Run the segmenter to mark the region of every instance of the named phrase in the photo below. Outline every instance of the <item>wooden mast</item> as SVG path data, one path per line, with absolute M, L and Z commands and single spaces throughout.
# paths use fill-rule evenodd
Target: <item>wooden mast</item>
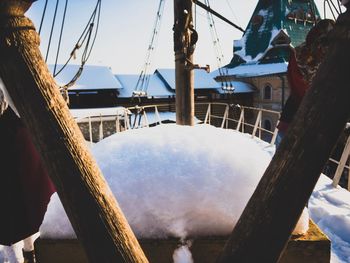
M 197 38 L 197 34 L 193 29 L 192 6 L 192 0 L 174 0 L 174 41 L 175 63 L 176 96 L 176 123 L 180 125 L 187 125 L 194 126 L 194 87 L 193 54 Z
M 309 198 L 327 160 L 350 115 L 350 91 L 349 87 L 350 77 L 348 73 L 350 66 L 350 34 L 350 13 L 348 9 L 346 13 L 339 15 L 331 40 L 332 44 L 324 61 L 320 66 L 310 89 L 303 101 L 297 114 L 287 133 L 265 173 L 234 229 L 222 255 L 218 262 L 277 262 L 282 253 L 303 209 Z
M 55 185 L 60 198 L 79 240 L 84 248 L 90 262 L 148 262 L 116 201 L 92 156 L 87 148 L 83 137 L 77 125 L 71 116 L 68 107 L 59 92 L 58 88 L 41 55 L 38 47 L 39 38 L 31 21 L 23 15 L 31 5 L 31 0 L 1 0 L 0 5 L 0 75 L 21 116 L 23 121 L 29 130 L 48 170 L 50 176 Z

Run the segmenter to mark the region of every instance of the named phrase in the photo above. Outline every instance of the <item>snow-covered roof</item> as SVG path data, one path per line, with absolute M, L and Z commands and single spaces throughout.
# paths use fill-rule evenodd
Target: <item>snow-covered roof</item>
M 268 75 L 278 74 L 287 72 L 288 63 L 284 62 L 283 63 L 279 63 L 261 64 L 257 63 L 247 64 L 243 64 L 233 68 L 228 68 L 226 74 L 230 76 L 241 77 L 254 77 Z M 219 71 L 220 70 L 217 70 L 212 73 L 213 78 L 214 77 L 220 76 Z
M 282 32 L 288 37 L 290 42 L 294 46 L 300 45 L 304 41 L 307 34 L 313 25 L 315 14 L 318 19 L 320 17 L 318 9 L 314 2 L 315 1 L 290 1 L 284 0 L 282 1 L 258 1 L 257 5 L 246 28 L 245 32 L 240 41 L 235 41 L 234 53 L 246 61 L 257 61 L 261 59 L 276 37 Z
M 234 92 L 232 93 L 251 93 L 256 91 L 256 90 L 251 84 L 239 81 L 232 81 L 227 83 L 227 84 L 232 85 L 233 89 L 234 87 Z M 218 89 L 218 92 L 222 94 L 228 93 L 226 91 L 221 88 L 222 89 Z
M 123 88 L 121 84 L 114 76 L 110 68 L 105 66 L 85 65 L 81 75 L 78 79 L 75 85 L 68 89 L 71 90 L 90 90 L 113 89 L 121 89 Z M 70 82 L 77 72 L 78 72 L 80 65 L 67 65 L 60 74 L 55 77 L 56 82 L 60 85 L 65 85 Z M 54 65 L 49 65 L 49 69 L 53 74 Z M 62 65 L 57 65 L 56 72 L 61 69 Z
M 195 69 L 194 72 L 194 89 L 216 89 L 221 88 L 221 84 L 216 82 L 213 78 L 212 75 L 201 69 Z M 156 69 L 155 74 L 160 76 L 166 83 L 171 89 L 175 90 L 175 69 Z
M 70 111 L 73 117 L 79 120 L 90 116 L 90 117 L 95 116 L 104 116 L 119 115 L 123 115 L 125 110 L 125 108 L 123 107 L 110 107 L 106 108 L 94 108 L 74 109 L 70 109 Z
M 147 96 L 152 97 L 150 96 L 157 97 L 166 97 L 175 95 L 175 92 L 169 89 L 163 81 L 158 76 L 154 74 L 155 75 L 149 75 L 150 79 L 147 91 Z M 139 78 L 139 75 L 133 74 L 117 74 L 115 76 L 124 88 L 118 92 L 120 92 L 118 97 L 124 98 L 128 98 L 132 97 L 133 92 L 135 89 L 137 82 Z

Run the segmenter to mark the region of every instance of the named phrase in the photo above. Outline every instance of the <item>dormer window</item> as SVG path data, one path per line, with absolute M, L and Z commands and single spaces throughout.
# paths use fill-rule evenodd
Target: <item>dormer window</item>
M 260 15 L 255 15 L 254 17 L 253 15 L 252 21 L 252 25 L 254 29 L 259 29 L 263 23 L 264 19 L 264 17 Z

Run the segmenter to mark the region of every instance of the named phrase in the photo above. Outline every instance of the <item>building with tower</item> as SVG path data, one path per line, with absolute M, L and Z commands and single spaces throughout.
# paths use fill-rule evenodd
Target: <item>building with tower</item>
M 235 40 L 233 47 L 233 57 L 230 63 L 225 66 L 226 70 L 216 71 L 214 74 L 216 80 L 220 82 L 235 81 L 245 82 L 251 84 L 256 90 L 253 96 L 253 106 L 277 111 L 281 111 L 285 102 L 289 95 L 289 88 L 286 73 L 288 65 L 290 46 L 295 47 L 302 43 L 309 31 L 320 18 L 319 12 L 313 0 L 260 0 L 257 5 L 247 26 L 245 32 L 240 40 Z M 263 125 L 267 130 L 277 121 L 275 117 L 265 115 L 262 121 Z M 225 74 L 220 74 L 220 72 L 225 72 Z

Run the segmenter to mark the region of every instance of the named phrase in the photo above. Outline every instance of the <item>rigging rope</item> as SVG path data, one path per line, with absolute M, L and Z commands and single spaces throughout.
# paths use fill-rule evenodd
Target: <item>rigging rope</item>
M 39 35 L 40 35 L 42 27 L 46 12 L 48 1 L 49 0 L 46 0 L 45 3 L 42 16 L 41 19 L 40 25 L 39 28 Z
M 342 12 L 341 7 L 339 1 L 336 2 L 338 2 L 337 7 L 334 3 L 333 0 L 324 0 L 323 6 L 324 8 L 324 18 L 328 17 L 327 16 L 326 12 L 327 8 L 326 7 L 326 3 L 328 6 L 328 8 L 331 13 L 334 20 L 336 20 L 338 15 L 339 16 Z
M 147 51 L 145 63 L 141 72 L 138 79 L 137 83 L 133 92 L 133 97 L 138 96 L 138 97 L 147 95 L 147 91 L 150 79 L 149 70 L 151 65 L 152 57 L 153 54 L 156 47 L 160 29 L 162 20 L 165 3 L 165 0 L 160 0 L 158 7 L 156 18 L 153 29 L 150 44 Z
M 217 64 L 220 77 L 223 77 L 224 82 L 222 82 L 222 89 L 225 91 L 233 91 L 233 87 L 231 82 L 227 83 L 225 76 L 227 76 L 227 70 L 226 68 L 226 73 L 225 75 L 225 70 L 222 64 L 224 59 L 224 57 L 222 49 L 218 35 L 214 19 L 213 14 L 207 10 L 207 17 L 210 31 L 213 42 L 214 51 L 216 56 Z M 209 0 L 205 0 L 205 4 L 210 8 L 210 5 Z
M 54 78 L 63 71 L 68 64 L 72 58 L 76 58 L 76 53 L 84 44 L 84 47 L 81 58 L 81 64 L 78 70 L 70 81 L 66 84 L 60 88 L 61 93 L 68 103 L 69 96 L 68 95 L 68 89 L 75 84 L 83 72 L 84 66 L 89 58 L 92 52 L 96 39 L 99 27 L 101 11 L 101 0 L 98 0 L 95 7 L 93 12 L 87 24 L 74 47 L 68 59 L 64 65 L 60 69 L 57 73 L 54 73 Z M 56 58 L 55 69 L 57 65 L 57 56 Z M 95 22 L 96 23 L 95 32 L 94 30 Z M 92 38 L 92 43 L 91 41 Z
M 49 39 L 46 55 L 45 62 L 47 62 L 48 57 L 50 49 L 52 38 L 53 33 L 56 19 L 57 12 L 58 8 L 59 0 L 57 0 L 56 3 L 53 19 L 51 27 Z
M 97 0 L 97 2 L 93 12 L 88 22 L 80 36 L 77 41 L 67 60 L 54 76 L 55 77 L 61 73 L 65 68 L 68 64 L 72 58 L 76 59 L 76 53 L 84 44 L 85 43 L 81 64 L 84 65 L 87 61 L 90 56 L 92 50 L 95 43 L 96 38 L 99 26 L 100 18 L 101 4 L 101 0 Z M 97 19 L 95 32 L 94 34 L 94 38 L 90 47 L 89 46 L 90 40 L 93 30 L 95 23 L 96 17 Z M 89 52 L 86 51 L 89 50 Z
M 74 85 L 83 72 L 84 66 L 88 60 L 91 54 L 96 41 L 100 21 L 101 11 L 101 4 L 102 0 L 97 0 L 96 4 L 90 17 L 88 22 L 83 31 L 79 37 L 71 52 L 69 57 L 63 65 L 58 71 L 57 68 L 57 64 L 60 53 L 65 23 L 67 11 L 68 4 L 68 0 L 66 0 L 64 8 L 62 21 L 60 29 L 60 33 L 57 48 L 54 67 L 53 72 L 53 76 L 56 77 L 64 70 L 72 58 L 76 59 L 77 54 L 76 54 L 79 49 L 83 47 L 80 66 L 75 74 L 69 82 L 61 87 L 60 88 L 61 93 L 68 103 L 68 88 Z M 56 1 L 54 14 L 50 32 L 47 51 L 45 61 L 46 63 L 48 59 L 56 21 L 58 8 L 59 4 L 59 0 Z M 46 13 L 48 0 L 46 0 L 40 24 L 39 33 L 40 34 L 45 16 Z
M 63 17 L 61 25 L 60 35 L 59 38 L 58 47 L 57 49 L 55 62 L 53 74 L 54 76 L 56 72 L 57 63 L 59 55 L 62 39 L 64 26 L 65 22 L 66 14 L 67 10 L 68 0 L 66 0 L 64 10 Z

